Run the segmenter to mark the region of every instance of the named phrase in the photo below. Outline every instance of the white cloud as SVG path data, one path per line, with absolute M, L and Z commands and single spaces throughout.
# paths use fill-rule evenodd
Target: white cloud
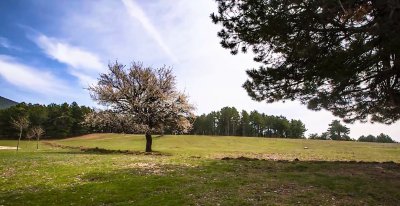
M 74 76 L 78 78 L 82 86 L 86 87 L 85 88 L 89 85 L 95 84 L 97 81 L 97 79 L 90 75 L 82 73 L 83 72 L 79 72 L 74 70 L 69 70 L 69 73 Z
M 171 59 L 176 58 L 180 62 L 173 62 L 174 72 L 177 76 L 178 87 L 189 94 L 191 101 L 195 103 L 198 109 L 197 113 L 209 112 L 225 106 L 234 106 L 239 109 L 256 110 L 274 115 L 283 115 L 291 119 L 300 119 L 305 123 L 309 133 L 322 132 L 326 131 L 330 122 L 336 118 L 328 111 L 312 111 L 297 102 L 277 103 L 269 104 L 262 102 L 255 102 L 248 96 L 242 86 L 247 77 L 245 70 L 259 66 L 252 59 L 251 55 L 239 55 L 233 56 L 219 45 L 220 40 L 217 36 L 220 26 L 212 24 L 209 15 L 217 10 L 216 3 L 211 1 L 163 0 L 133 2 L 129 0 L 124 0 L 122 5 L 119 1 L 100 0 L 95 2 L 85 0 L 80 10 L 74 7 L 66 8 L 68 18 L 58 19 L 54 26 L 61 29 L 58 37 L 70 40 L 80 47 L 89 48 L 97 53 L 102 59 L 111 60 L 117 59 L 126 65 L 132 60 L 141 60 L 146 65 L 157 67 L 166 64 L 171 66 Z M 358 124 L 348 125 L 351 129 L 351 137 L 357 138 L 362 134 L 372 134 L 376 135 L 383 131 L 400 141 L 400 122 L 389 126 L 378 124 Z M 173 48 L 174 53 L 170 52 L 169 48 Z M 125 10 L 129 12 L 115 12 Z M 130 17 L 136 21 L 129 21 Z
M 11 48 L 10 42 L 8 41 L 9 40 L 3 37 L 0 37 L 0 46 L 6 48 Z
M 251 99 L 242 87 L 242 85 L 248 77 L 245 72 L 246 69 L 257 68 L 258 64 L 254 62 L 251 55 L 240 54 L 235 56 L 231 55 L 228 50 L 222 48 L 216 33 L 220 30 L 220 26 L 212 24 L 209 14 L 218 10 L 214 1 L 190 1 L 182 0 L 166 1 L 160 0 L 142 5 L 146 9 L 147 14 L 157 26 L 157 30 L 162 33 L 165 41 L 171 45 L 180 61 L 174 67 L 180 89 L 185 89 L 196 104 L 199 114 L 219 109 L 225 106 L 234 106 L 240 110 L 244 109 L 249 111 L 254 109 L 272 115 L 283 115 L 290 119 L 299 119 L 303 121 L 308 129 L 307 133 L 324 132 L 328 129 L 328 123 L 337 118 L 327 111 L 313 111 L 298 102 L 274 103 L 256 102 Z M 346 125 L 351 129 L 351 138 L 357 138 L 363 134 L 372 134 L 376 135 L 382 132 L 400 140 L 400 122 L 389 126 L 381 124 L 363 124 L 359 123 Z M 160 61 L 157 65 L 163 65 Z M 141 44 L 141 48 L 146 46 Z
M 3 37 L 0 36 L 0 47 L 3 47 L 8 49 L 17 50 L 21 51 L 22 49 L 12 44 L 7 38 Z
M 160 34 L 151 22 L 142 9 L 137 3 L 132 0 L 122 0 L 123 3 L 127 11 L 131 17 L 140 22 L 143 27 L 147 32 L 159 45 L 166 54 L 170 57 L 173 62 L 178 62 L 178 60 L 167 45 L 162 38 Z
M 94 54 L 77 47 L 68 44 L 54 38 L 50 38 L 44 35 L 39 35 L 36 39 L 36 43 L 43 49 L 48 56 L 61 62 L 69 65 L 77 69 L 85 70 L 90 71 L 102 71 L 104 68 L 101 62 L 98 57 Z
M 81 84 L 85 86 L 94 82 L 95 82 L 95 78 L 92 76 L 97 76 L 100 72 L 104 71 L 106 67 L 102 63 L 97 55 L 78 47 L 70 45 L 55 38 L 51 38 L 41 34 L 34 38 L 33 39 L 38 46 L 51 58 L 68 65 L 70 70 L 69 72 L 80 80 Z
M 0 55 L 0 74 L 5 80 L 14 85 L 22 89 L 31 91 L 47 95 L 65 95 L 69 93 L 68 89 L 63 81 L 57 78 L 49 72 L 42 69 L 33 68 L 33 67 L 20 63 L 16 60 L 10 56 Z

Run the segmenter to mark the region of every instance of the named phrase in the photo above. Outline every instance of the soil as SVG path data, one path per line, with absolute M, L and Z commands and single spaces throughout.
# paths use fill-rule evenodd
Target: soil
M 16 147 L 4 146 L 0 146 L 0 150 L 13 150 L 18 149 Z M 20 147 L 19 149 L 21 149 Z

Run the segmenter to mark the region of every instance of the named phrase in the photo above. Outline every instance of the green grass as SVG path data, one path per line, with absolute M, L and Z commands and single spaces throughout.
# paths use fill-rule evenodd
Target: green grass
M 138 155 L 114 153 L 108 154 L 92 152 L 83 152 L 78 149 L 64 149 L 41 144 L 39 150 L 35 149 L 37 143 L 22 141 L 20 153 L 13 150 L 0 150 L 0 205 L 397 205 L 400 200 L 400 144 L 386 144 L 347 142 L 229 137 L 183 136 L 166 136 L 154 138 L 153 149 L 164 155 Z M 59 140 L 50 142 L 61 145 L 103 148 L 113 150 L 144 150 L 144 136 L 132 135 L 102 134 Z M 0 141 L 0 146 L 15 146 L 17 141 Z M 224 157 L 232 157 L 227 160 L 220 160 Z M 288 161 L 297 158 L 301 161 Z M 393 163 L 376 163 L 391 161 Z M 235 159 L 242 156 L 249 157 Z
M 172 154 L 175 156 L 196 156 L 212 158 L 219 158 L 229 156 L 233 157 L 242 156 L 254 157 L 262 159 L 279 159 L 292 160 L 296 158 L 303 160 L 340 161 L 376 161 L 381 162 L 388 161 L 392 161 L 400 163 L 400 144 L 387 144 L 339 141 L 329 141 L 298 139 L 266 138 L 244 137 L 224 137 L 180 135 L 176 136 L 170 136 L 156 137 L 153 141 L 153 150 Z M 144 151 L 145 140 L 143 135 L 100 134 L 102 135 L 91 135 L 61 140 L 55 142 L 63 145 L 76 146 L 97 147 L 118 150 L 118 149 Z

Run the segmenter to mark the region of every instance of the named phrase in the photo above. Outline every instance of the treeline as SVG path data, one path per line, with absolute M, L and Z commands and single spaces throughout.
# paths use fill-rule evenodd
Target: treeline
M 360 136 L 358 140 L 354 139 L 353 139 L 349 137 L 350 129 L 344 125 L 341 124 L 339 120 L 333 120 L 329 125 L 329 126 L 328 130 L 320 135 L 316 133 L 309 134 L 309 139 L 326 140 L 332 140 L 351 141 L 368 142 L 389 143 L 396 143 L 391 137 L 387 135 L 382 133 L 376 137 L 372 135 L 364 136 L 365 135 Z
M 374 135 L 370 135 L 366 136 L 363 135 L 359 137 L 358 141 L 363 142 L 370 142 L 387 143 L 396 143 L 396 141 L 392 140 L 393 139 L 389 136 L 385 134 L 381 133 L 381 134 L 375 137 Z
M 91 108 L 84 106 L 79 106 L 75 101 L 71 104 L 66 103 L 60 104 L 52 104 L 46 105 L 21 103 L 15 106 L 5 109 L 0 110 L 0 137 L 6 138 L 11 137 L 16 137 L 19 131 L 12 125 L 12 121 L 21 117 L 28 117 L 30 127 L 38 126 L 44 129 L 45 133 L 43 136 L 53 138 L 61 138 L 85 134 L 89 132 L 82 124 L 83 121 L 86 114 L 92 111 Z
M 218 111 L 214 111 L 208 114 L 202 114 L 196 118 L 193 124 L 192 134 L 199 135 L 243 136 L 266 137 L 300 138 L 304 138 L 304 134 L 306 130 L 305 125 L 299 120 L 289 120 L 283 116 L 276 116 L 264 114 L 254 110 L 249 113 L 243 109 L 240 113 L 235 107 L 225 107 Z
M 354 139 L 352 139 L 349 137 L 350 129 L 344 125 L 341 124 L 339 120 L 333 120 L 329 125 L 329 127 L 327 131 L 322 133 L 321 135 L 314 133 L 309 134 L 309 139 L 326 140 L 331 140 L 350 141 L 354 141 Z

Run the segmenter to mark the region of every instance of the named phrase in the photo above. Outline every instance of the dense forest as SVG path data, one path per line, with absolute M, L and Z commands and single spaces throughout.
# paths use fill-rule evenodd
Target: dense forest
M 125 115 L 118 115 L 109 111 L 97 111 L 85 106 L 79 106 L 75 101 L 71 104 L 66 103 L 60 104 L 52 104 L 46 105 L 21 103 L 6 109 L 0 109 L 0 138 L 9 138 L 18 136 L 19 131 L 13 126 L 12 121 L 21 117 L 27 117 L 29 121 L 29 128 L 33 128 L 39 126 L 44 129 L 46 138 L 61 138 L 80 135 L 90 133 L 143 133 L 142 129 L 137 125 L 133 123 L 133 120 Z M 189 134 L 200 135 L 234 136 L 271 137 L 294 138 L 305 138 L 304 134 L 306 130 L 304 123 L 300 120 L 288 119 L 283 116 L 266 115 L 255 110 L 250 112 L 243 110 L 240 112 L 234 107 L 225 107 L 220 110 L 201 115 L 196 117 L 193 123 L 193 127 Z M 310 134 L 308 139 L 355 141 L 348 136 L 350 129 L 343 125 L 338 120 L 334 120 L 329 126 L 328 130 L 320 135 L 318 134 Z M 381 134 L 377 136 L 370 135 L 366 136 L 361 136 L 357 141 L 364 142 L 395 143 L 391 137 L 385 134 Z M 179 134 L 174 130 L 164 128 L 156 132 L 163 134 Z M 23 136 L 27 136 L 28 128 L 23 131 Z
M 4 138 L 17 136 L 18 130 L 12 124 L 12 120 L 22 117 L 27 117 L 29 120 L 29 127 L 41 126 L 45 132 L 44 136 L 51 138 L 60 138 L 85 134 L 89 132 L 81 123 L 83 121 L 86 114 L 92 111 L 91 108 L 84 106 L 79 106 L 75 101 L 71 104 L 65 103 L 59 105 L 57 104 L 52 104 L 46 105 L 21 103 L 15 106 L 0 110 L 0 137 Z
M 371 135 L 365 136 L 363 135 L 359 137 L 358 141 L 363 142 L 370 142 L 387 143 L 396 143 L 396 141 L 395 141 L 388 135 L 381 133 L 381 134 L 377 136 Z
M 235 107 L 225 107 L 218 111 L 214 111 L 208 114 L 204 114 L 197 117 L 193 125 L 192 134 L 201 135 L 215 135 L 238 136 L 272 137 L 300 138 L 304 138 L 304 133 L 306 130 L 305 126 L 301 120 L 289 120 L 285 117 L 279 116 L 268 115 L 254 110 L 249 113 L 243 109 L 240 113 Z

